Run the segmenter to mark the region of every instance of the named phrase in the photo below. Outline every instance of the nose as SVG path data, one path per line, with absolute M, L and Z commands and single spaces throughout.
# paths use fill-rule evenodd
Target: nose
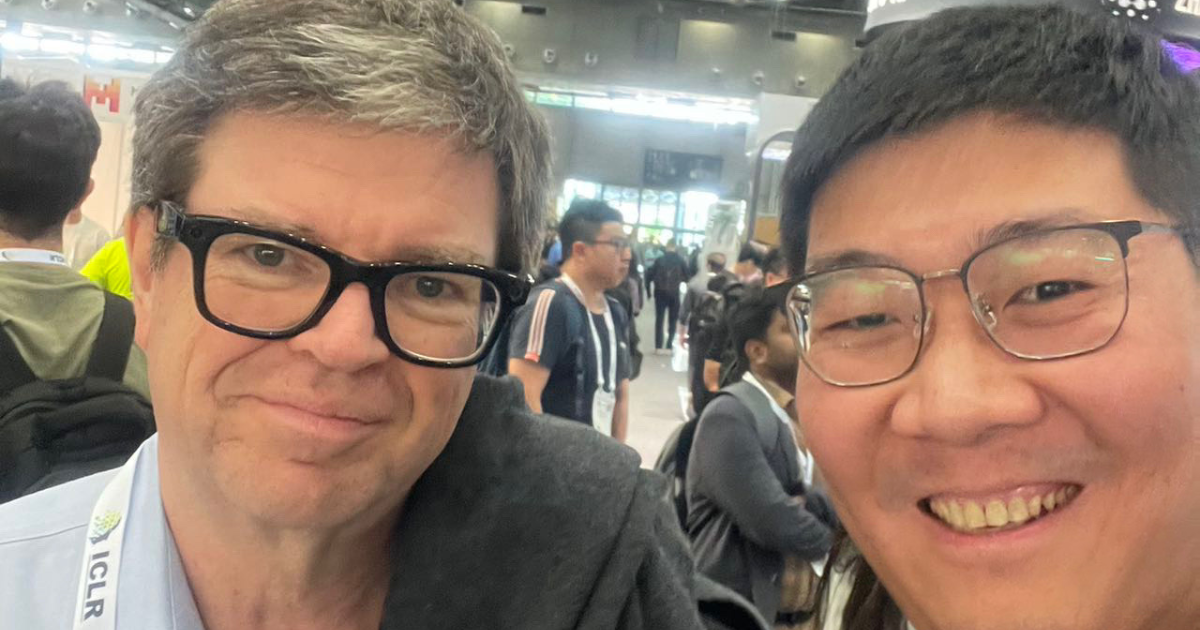
M 901 382 L 906 388 L 891 411 L 890 426 L 895 433 L 909 437 L 934 440 L 959 446 L 974 446 L 1001 432 L 1033 425 L 1044 415 L 1044 404 L 1036 388 L 1022 377 L 1022 372 L 1034 365 L 1011 356 L 995 346 L 972 314 L 965 295 L 959 290 L 953 297 L 948 291 L 927 333 L 922 354 L 912 374 Z
M 316 326 L 287 341 L 293 350 L 308 353 L 325 366 L 337 371 L 352 373 L 382 362 L 391 356 L 390 351 L 377 334 L 368 291 L 364 285 L 356 283 L 346 287 L 333 306 Z

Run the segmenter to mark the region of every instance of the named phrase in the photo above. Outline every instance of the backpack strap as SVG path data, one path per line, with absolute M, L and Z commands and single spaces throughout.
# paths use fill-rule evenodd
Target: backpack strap
M 20 353 L 7 331 L 0 327 L 0 375 L 0 397 L 20 387 L 39 380 Z
M 105 290 L 105 304 L 101 322 L 86 370 L 88 376 L 104 378 L 119 382 L 123 380 L 133 340 L 135 319 L 132 302 Z
M 739 381 L 726 387 L 720 391 L 731 395 L 750 410 L 755 419 L 757 431 L 764 453 L 768 453 L 774 449 L 779 437 L 780 423 L 765 394 L 757 388 L 744 381 Z

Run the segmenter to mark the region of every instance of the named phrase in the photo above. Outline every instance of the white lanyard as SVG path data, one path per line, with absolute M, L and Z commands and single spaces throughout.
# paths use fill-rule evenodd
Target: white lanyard
M 610 359 L 608 373 L 608 386 L 605 388 L 603 352 L 600 343 L 599 335 L 590 310 L 582 292 L 576 283 L 567 274 L 562 274 L 561 279 L 583 306 L 586 314 L 597 358 L 597 381 L 598 387 L 606 392 L 614 392 L 616 388 L 617 342 L 617 334 L 609 306 L 605 297 L 604 300 L 604 321 L 608 331 L 608 338 L 610 350 Z
M 116 608 L 119 571 L 124 533 L 128 522 L 134 476 L 138 460 L 145 447 L 145 442 L 104 488 L 94 507 L 85 544 L 73 625 L 74 630 L 113 630 L 116 626 Z
M 67 260 L 61 253 L 47 250 L 22 248 L 12 248 L 8 249 L 0 249 L 0 262 L 40 263 L 45 264 L 52 264 L 64 266 L 68 265 Z

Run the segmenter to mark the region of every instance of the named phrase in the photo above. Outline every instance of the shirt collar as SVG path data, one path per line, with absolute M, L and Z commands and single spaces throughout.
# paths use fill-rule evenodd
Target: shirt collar
M 790 393 L 770 379 L 757 379 L 751 372 L 747 371 L 743 379 L 762 390 L 781 408 L 786 409 L 794 400 L 794 395 Z

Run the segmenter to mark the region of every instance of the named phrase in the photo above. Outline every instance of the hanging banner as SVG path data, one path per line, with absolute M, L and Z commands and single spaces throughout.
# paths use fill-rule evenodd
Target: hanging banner
M 124 122 L 132 118 L 134 101 L 137 91 L 149 80 L 149 74 L 125 71 L 92 68 L 70 59 L 52 59 L 14 55 L 6 55 L 2 75 L 23 85 L 33 85 L 48 81 L 62 81 L 81 94 L 98 120 L 118 120 Z
M 1200 42 L 1200 0 L 988 0 L 987 4 L 1012 6 L 1045 4 L 1050 1 L 1055 1 L 1089 11 L 1106 12 L 1118 17 L 1144 23 L 1172 39 Z M 922 19 L 941 10 L 953 7 L 979 5 L 978 0 L 868 0 L 866 27 L 867 39 L 873 38 L 889 26 L 908 21 Z

